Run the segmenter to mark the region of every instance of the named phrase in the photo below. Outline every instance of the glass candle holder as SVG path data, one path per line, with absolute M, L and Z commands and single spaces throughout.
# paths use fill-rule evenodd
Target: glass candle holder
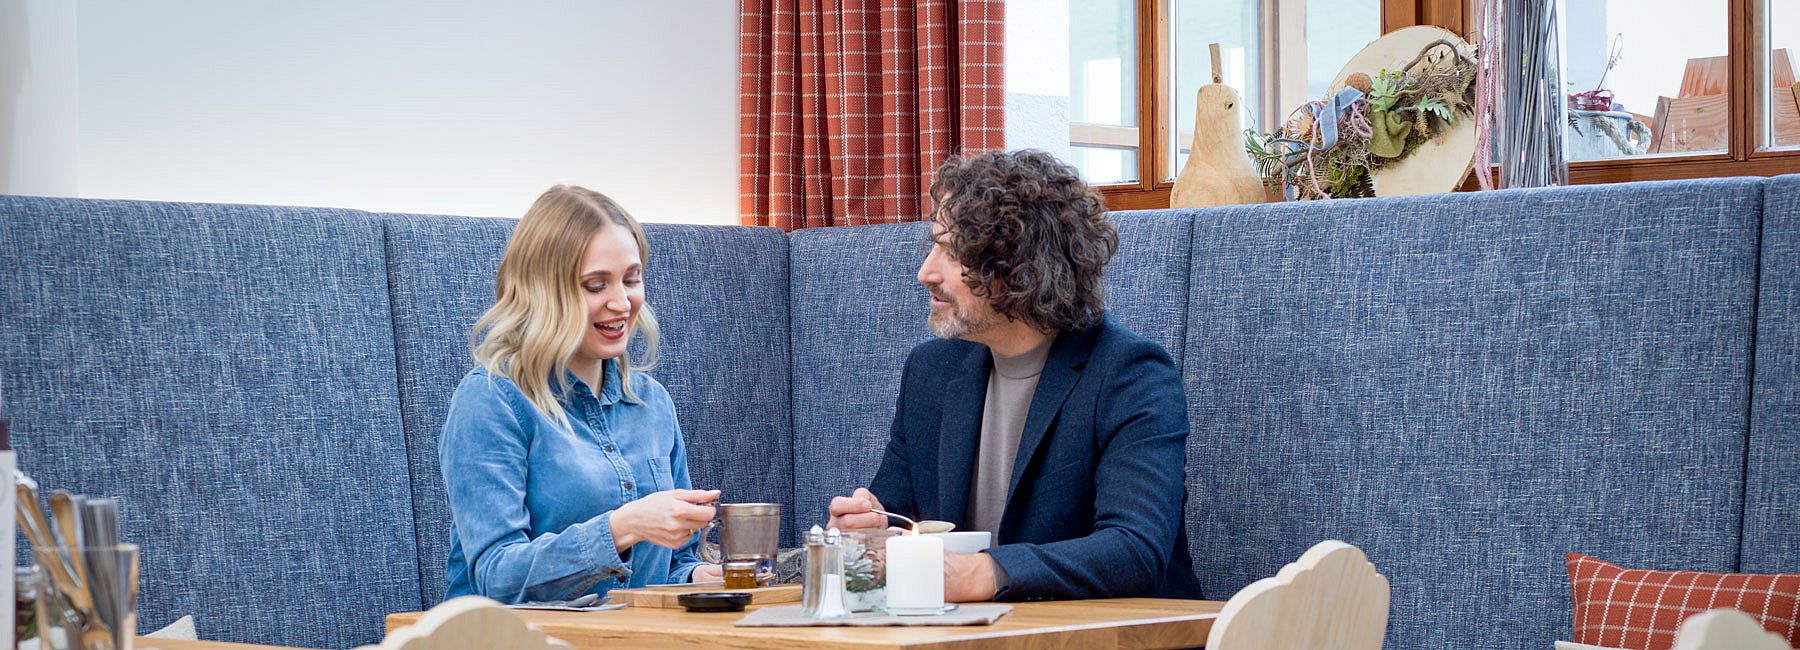
M 850 532 L 846 537 L 845 564 L 846 590 L 851 612 L 864 612 L 877 610 L 885 606 L 886 597 L 886 541 L 899 533 L 890 529 L 868 529 Z

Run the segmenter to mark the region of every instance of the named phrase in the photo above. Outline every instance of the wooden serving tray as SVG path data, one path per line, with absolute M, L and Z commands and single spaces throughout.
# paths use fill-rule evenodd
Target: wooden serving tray
M 787 584 L 745 589 L 725 589 L 721 580 L 711 582 L 609 590 L 608 597 L 610 602 L 624 603 L 632 607 L 681 608 L 678 598 L 681 594 L 721 592 L 744 593 L 751 595 L 750 605 L 761 605 L 799 602 L 802 598 L 803 586 L 798 584 Z

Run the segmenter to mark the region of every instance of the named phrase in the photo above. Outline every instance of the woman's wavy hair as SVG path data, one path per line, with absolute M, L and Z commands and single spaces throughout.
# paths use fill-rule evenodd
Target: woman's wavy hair
M 479 318 L 470 337 L 474 359 L 492 374 L 510 378 L 537 409 L 558 426 L 568 427 L 567 415 L 558 397 L 569 391 L 568 369 L 589 327 L 586 302 L 578 281 L 580 262 L 594 234 L 609 224 L 628 228 L 636 242 L 642 263 L 649 264 L 649 251 L 641 225 L 617 203 L 602 194 L 576 186 L 557 185 L 544 192 L 527 211 L 510 237 L 497 273 L 494 305 Z M 616 360 L 622 392 L 633 400 L 632 371 L 647 372 L 654 367 L 659 338 L 659 325 L 646 303 L 631 323 L 631 331 L 643 335 L 643 356 L 634 363 L 626 353 Z
M 1078 170 L 1042 150 L 987 152 L 967 159 L 954 154 L 939 167 L 929 190 L 935 204 L 934 218 L 943 224 L 946 235 L 941 243 L 965 269 L 963 279 L 975 295 L 988 299 L 996 312 L 1048 332 L 1081 332 L 1092 326 L 1105 312 L 1102 272 L 1119 245 L 1116 229 L 1107 219 L 1102 197 L 1079 178 Z

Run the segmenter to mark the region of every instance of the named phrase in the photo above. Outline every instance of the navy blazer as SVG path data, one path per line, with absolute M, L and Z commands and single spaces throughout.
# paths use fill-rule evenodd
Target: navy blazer
M 1143 597 L 1200 598 L 1200 588 L 1190 560 L 1184 526 L 1187 411 L 1181 378 L 1170 356 L 1158 345 L 1135 334 L 1108 316 L 1085 332 L 1061 334 L 1052 345 L 1030 405 L 1016 457 L 998 537 L 988 553 L 1011 579 L 995 600 Z M 960 340 L 933 340 L 917 346 L 908 357 L 889 444 L 870 489 L 890 511 L 964 525 L 992 358 L 987 346 Z

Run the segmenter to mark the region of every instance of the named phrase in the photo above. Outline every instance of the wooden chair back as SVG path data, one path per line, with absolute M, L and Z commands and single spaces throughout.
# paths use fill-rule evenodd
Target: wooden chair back
M 1666 153 L 1723 151 L 1729 148 L 1730 103 L 1728 94 L 1730 73 L 1727 56 L 1694 57 L 1687 61 L 1677 97 L 1658 97 L 1654 116 L 1649 124 L 1652 135 L 1648 153 Z M 1796 72 L 1790 50 L 1783 48 L 1772 51 L 1769 63 L 1773 140 L 1776 146 L 1800 145 L 1800 100 L 1789 96 L 1797 86 Z
M 356 650 L 485 650 L 499 648 L 514 650 L 573 650 L 569 643 L 548 636 L 542 631 L 496 601 L 478 596 L 462 596 L 444 602 L 428 611 L 414 624 L 394 630 L 378 645 L 364 646 Z
M 1210 650 L 1378 650 L 1382 646 L 1389 612 L 1390 588 L 1388 580 L 1378 572 L 1359 548 L 1340 541 L 1330 540 L 1314 545 L 1295 562 L 1284 566 L 1274 577 L 1262 579 L 1241 589 L 1229 600 L 1211 629 L 1206 646 Z

